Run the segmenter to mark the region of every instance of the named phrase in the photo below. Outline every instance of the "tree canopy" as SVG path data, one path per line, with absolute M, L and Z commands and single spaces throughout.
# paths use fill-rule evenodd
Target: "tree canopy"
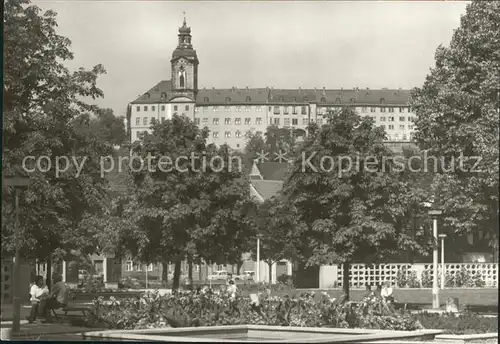
M 89 71 L 82 69 L 71 73 L 65 66 L 64 62 L 73 58 L 70 48 L 70 40 L 57 34 L 56 14 L 52 11 L 42 12 L 37 6 L 33 6 L 26 0 L 7 0 L 4 4 L 4 129 L 4 153 L 2 159 L 4 175 L 28 175 L 32 183 L 22 195 L 20 202 L 22 213 L 20 220 L 22 252 L 25 256 L 45 259 L 54 251 L 58 249 L 68 253 L 73 247 L 85 252 L 94 252 L 96 245 L 92 240 L 93 234 L 81 230 L 78 224 L 86 215 L 100 213 L 107 190 L 106 182 L 100 178 L 99 168 L 100 156 L 111 154 L 111 146 L 74 130 L 71 122 L 82 116 L 97 115 L 99 108 L 86 102 L 81 99 L 102 97 L 103 93 L 97 86 L 97 77 L 105 72 L 103 66 L 97 65 Z M 13 253 L 14 213 L 13 189 L 6 187 L 2 195 L 2 252 Z M 66 161 L 57 157 L 67 157 L 69 161 L 66 171 L 58 174 L 54 166 L 59 160 L 59 165 L 64 171 Z M 35 159 L 46 155 L 41 168 L 36 168 Z M 24 159 L 30 155 L 34 158 L 28 161 L 29 174 L 23 166 Z
M 421 149 L 436 157 L 439 161 L 439 168 L 433 176 L 432 190 L 442 201 L 444 226 L 454 233 L 466 233 L 482 230 L 489 234 L 493 244 L 498 242 L 498 179 L 499 149 L 500 27 L 500 1 L 474 1 L 467 6 L 466 14 L 461 18 L 460 27 L 455 30 L 449 46 L 439 46 L 436 51 L 435 64 L 428 75 L 423 86 L 414 90 L 411 101 L 411 105 L 417 113 L 415 138 Z

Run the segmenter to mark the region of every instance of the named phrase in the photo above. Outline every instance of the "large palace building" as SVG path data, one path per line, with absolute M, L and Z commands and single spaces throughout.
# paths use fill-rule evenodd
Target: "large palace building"
M 198 126 L 207 127 L 210 131 L 209 142 L 219 145 L 226 143 L 237 150 L 245 147 L 247 132 L 265 132 L 269 125 L 293 129 L 298 131 L 305 130 L 309 123 L 315 122 L 320 126 L 323 122 L 323 117 L 328 111 L 345 106 L 353 106 L 361 116 L 370 116 L 376 124 L 385 128 L 388 142 L 410 142 L 414 131 L 414 116 L 408 105 L 410 91 L 399 89 L 328 89 L 324 88 L 304 89 L 244 88 L 212 89 L 198 88 L 198 58 L 192 44 L 191 30 L 184 19 L 183 27 L 179 28 L 177 48 L 173 52 L 171 60 L 171 80 L 161 81 L 130 104 L 129 118 L 131 141 L 139 140 L 145 132 L 149 132 L 152 123 L 170 118 L 175 114 L 189 116 Z

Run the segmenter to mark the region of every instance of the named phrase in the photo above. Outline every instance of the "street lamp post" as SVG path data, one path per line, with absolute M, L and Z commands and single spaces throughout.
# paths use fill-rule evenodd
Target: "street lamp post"
M 445 234 L 439 234 L 439 238 L 441 238 L 441 289 L 444 290 L 445 288 L 445 271 L 444 252 L 444 241 L 447 235 Z
M 257 260 L 256 265 L 256 282 L 259 282 L 260 280 L 260 237 L 261 237 L 259 233 L 257 236 L 257 243 L 256 260 Z
M 433 280 L 432 292 L 433 298 L 433 309 L 440 309 L 439 297 L 438 276 L 438 231 L 437 218 L 443 213 L 440 209 L 436 207 L 436 203 L 435 202 L 431 210 L 429 210 L 429 214 L 433 220 Z
M 19 199 L 21 188 L 30 186 L 30 178 L 26 177 L 4 177 L 4 186 L 12 186 L 15 190 L 15 225 L 14 229 L 15 245 L 14 273 L 13 286 L 13 311 L 12 334 L 20 331 L 20 302 L 19 291 L 23 288 L 20 284 L 20 236 L 21 238 L 19 219 Z

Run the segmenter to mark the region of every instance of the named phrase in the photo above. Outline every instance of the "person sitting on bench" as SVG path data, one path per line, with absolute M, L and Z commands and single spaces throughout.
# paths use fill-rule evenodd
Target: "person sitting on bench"
M 52 291 L 50 295 L 51 296 L 48 301 L 48 306 L 47 304 L 48 309 L 64 309 L 68 307 L 69 290 L 68 286 L 62 281 L 62 275 L 57 275 L 53 277 L 53 282 L 56 282 L 53 286 Z
M 28 320 L 32 324 L 36 319 L 37 315 L 41 315 L 46 317 L 45 302 L 48 297 L 49 293 L 47 286 L 44 286 L 44 280 L 42 276 L 36 275 L 30 289 L 30 299 L 32 307 L 31 308 L 30 317 L 29 315 Z

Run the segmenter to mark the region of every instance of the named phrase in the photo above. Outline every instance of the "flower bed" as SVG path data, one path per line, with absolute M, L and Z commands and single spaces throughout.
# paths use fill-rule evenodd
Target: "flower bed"
M 248 296 L 238 296 L 231 298 L 228 294 L 198 293 L 183 291 L 172 294 L 161 295 L 157 292 L 146 292 L 139 297 L 116 300 L 113 296 L 107 301 L 102 296 L 96 299 L 85 320 L 85 326 L 113 329 L 138 329 L 168 327 L 212 326 L 250 324 L 284 326 L 356 328 L 394 330 L 443 329 L 452 334 L 498 332 L 497 318 L 486 318 L 471 314 L 458 317 L 452 314 L 414 314 L 401 310 L 397 310 L 375 297 L 367 298 L 355 304 L 336 300 L 327 294 L 303 293 L 296 298 L 284 297 L 272 297 L 265 294 L 259 294 L 259 306 L 255 305 Z

